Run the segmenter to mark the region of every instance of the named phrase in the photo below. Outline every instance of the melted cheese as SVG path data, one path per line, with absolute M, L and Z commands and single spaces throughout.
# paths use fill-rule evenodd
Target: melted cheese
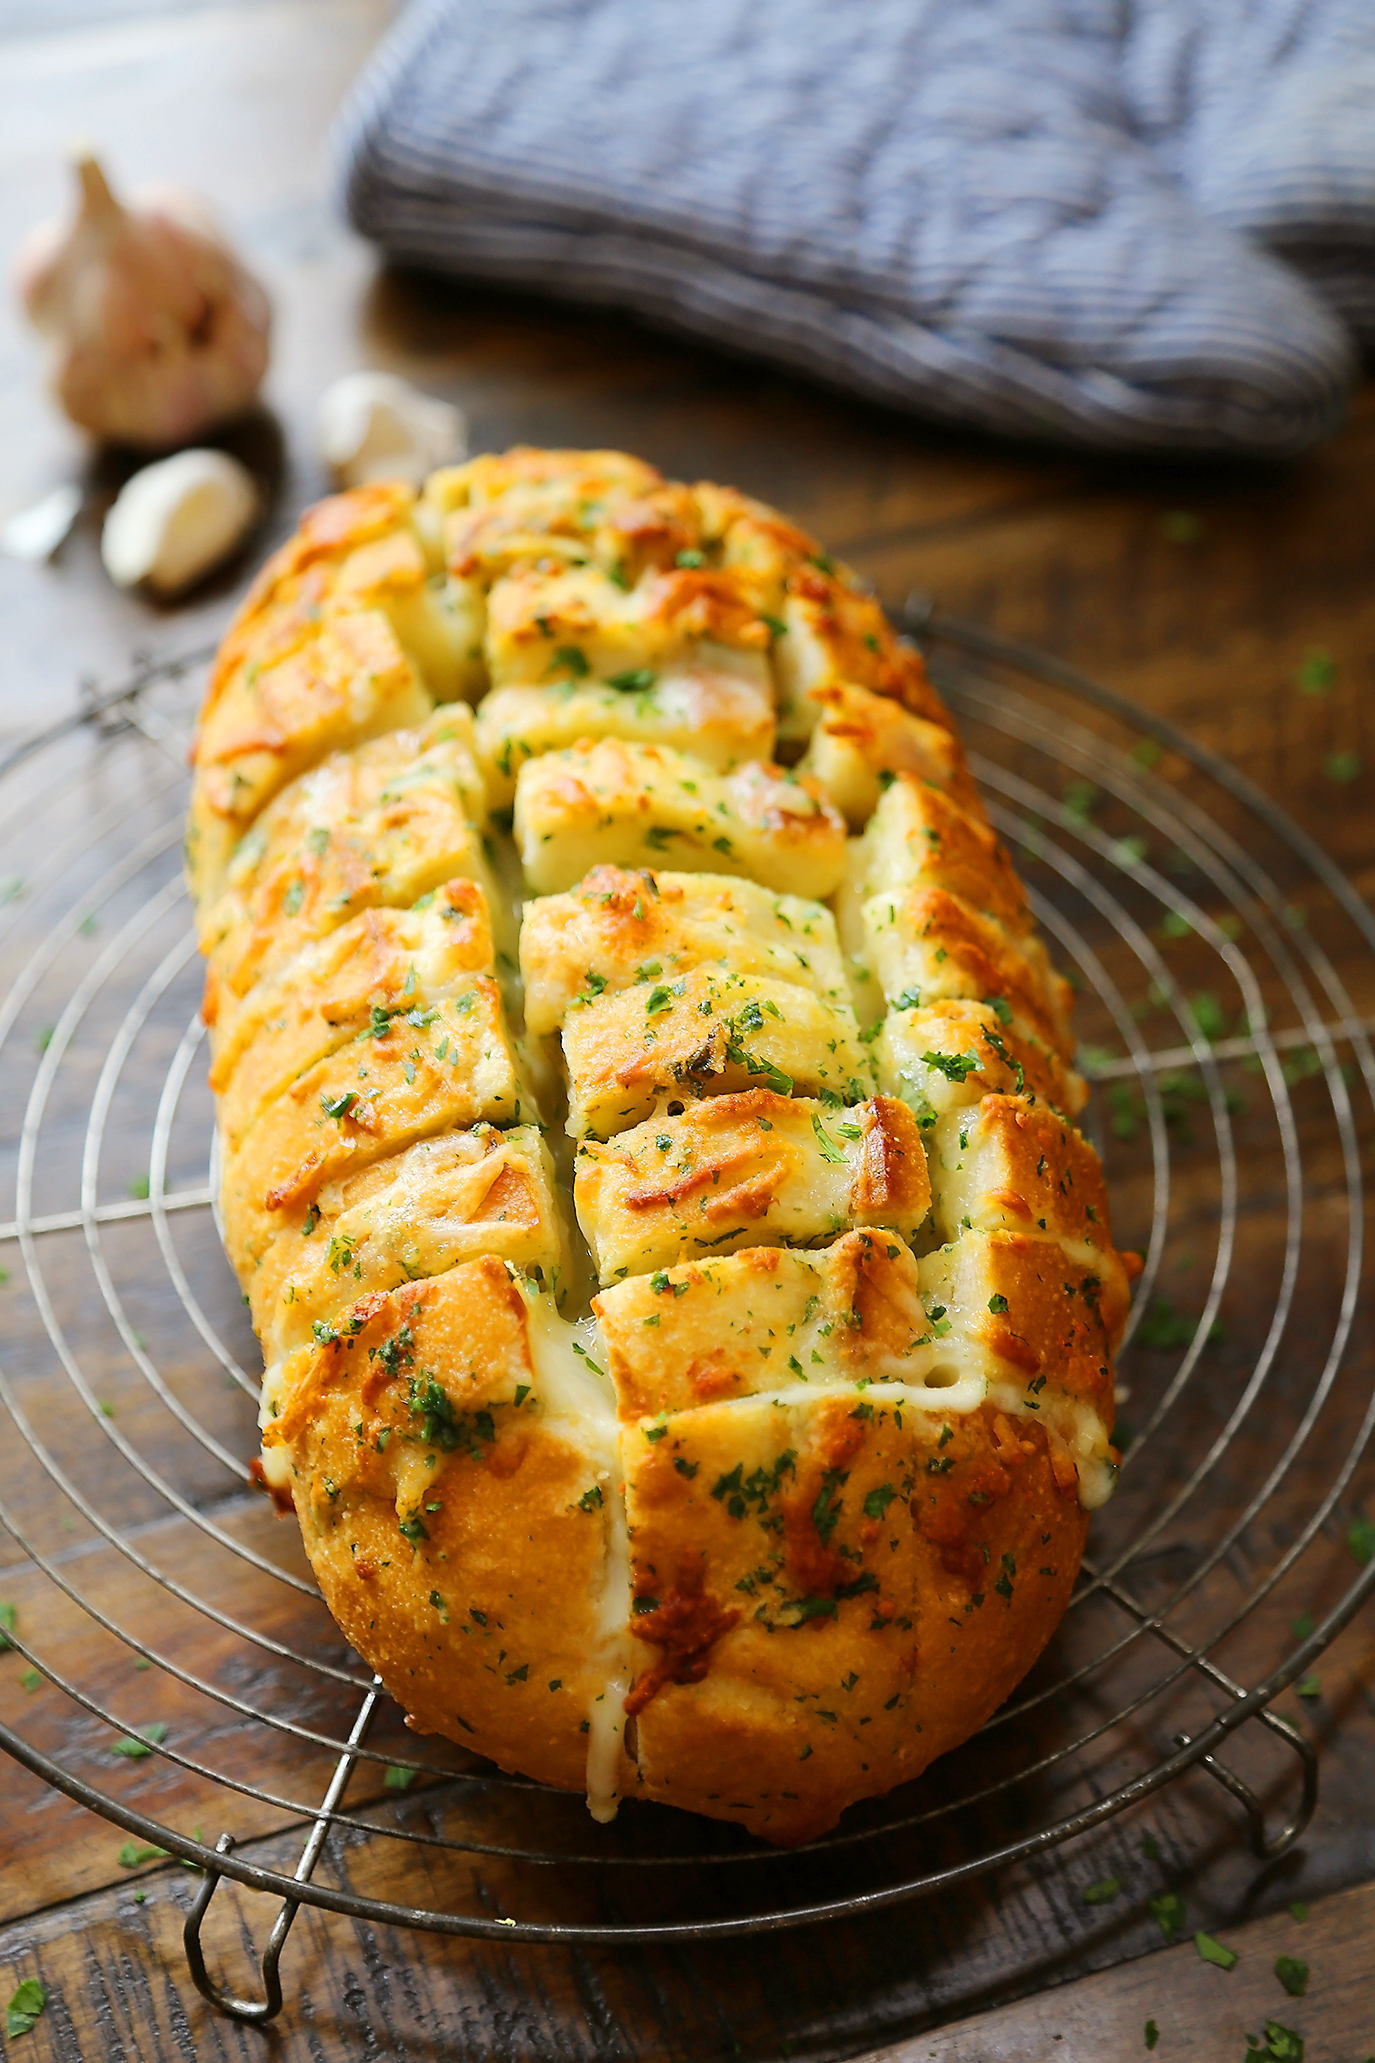
M 523 1278 L 519 1284 L 527 1306 L 531 1358 L 545 1415 L 573 1419 L 591 1450 L 601 1487 L 605 1548 L 604 1578 L 597 1616 L 599 1649 L 597 1674 L 603 1688 L 591 1698 L 588 1709 L 587 1798 L 589 1813 L 601 1823 L 615 1818 L 620 1795 L 618 1781 L 625 1729 L 624 1704 L 634 1672 L 630 1625 L 632 1582 L 624 1487 L 613 1390 L 605 1375 L 605 1357 L 593 1318 L 569 1322 L 559 1317 L 551 1297 Z

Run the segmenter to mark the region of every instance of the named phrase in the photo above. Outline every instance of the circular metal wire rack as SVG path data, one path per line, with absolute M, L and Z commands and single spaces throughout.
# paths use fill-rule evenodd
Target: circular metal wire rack
M 1085 1120 L 1105 1156 L 1120 1240 L 1146 1260 L 1118 1370 L 1124 1463 L 1065 1621 L 1038 1668 L 975 1740 L 923 1779 L 847 1815 L 838 1831 L 783 1861 L 731 1828 L 632 1803 L 610 1829 L 593 1826 L 579 1801 L 414 1738 L 323 1611 L 295 1536 L 253 1487 L 257 1352 L 214 1225 L 211 1099 L 204 1079 L 199 970 L 179 861 L 188 740 L 207 654 L 150 665 L 1 759 L 0 1258 L 10 1262 L 0 1394 L 10 1461 L 0 1499 L 18 1676 L 0 1686 L 0 1742 L 31 1771 L 146 1844 L 205 1872 L 185 1929 L 192 1976 L 212 2002 L 243 2019 L 269 2019 L 282 2007 L 281 1950 L 300 1903 L 386 1923 L 504 1939 L 638 1941 L 756 1934 L 886 1907 L 1028 1857 L 1090 1829 L 1201 1764 L 1235 1797 L 1257 1854 L 1278 1855 L 1302 1833 L 1317 1800 L 1317 1762 L 1304 1732 L 1271 1708 L 1375 1589 L 1375 1559 L 1313 1621 L 1290 1621 L 1307 1566 L 1346 1531 L 1375 1418 L 1365 1328 L 1361 1131 L 1375 1105 L 1375 919 L 1316 844 L 1236 771 L 1164 723 L 1043 656 L 909 604 L 908 618 L 961 725 L 994 820 L 1014 851 L 1053 949 L 1078 988 L 1083 1067 L 1097 1089 Z M 222 1876 L 281 1899 L 253 1998 L 234 1996 L 207 1973 L 200 1925 Z M 405 1904 L 331 1881 L 330 1839 L 352 1835 L 407 1844 L 424 1897 Z M 296 1828 L 304 1841 L 294 1875 L 256 1860 L 238 1844 Z

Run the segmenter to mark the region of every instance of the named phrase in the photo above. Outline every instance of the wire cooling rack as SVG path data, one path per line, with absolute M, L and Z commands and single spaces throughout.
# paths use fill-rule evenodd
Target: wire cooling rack
M 0 1258 L 10 1263 L 0 1385 L 4 1448 L 0 1548 L 26 1697 L 0 1683 L 0 1742 L 30 1770 L 145 1843 L 205 1872 L 185 1930 L 193 1980 L 216 2005 L 244 2020 L 268 2020 L 282 2008 L 281 1948 L 302 1902 L 371 1921 L 502 1939 L 621 1942 L 748 1935 L 872 1911 L 1001 1867 L 1083 1833 L 1201 1764 L 1235 1797 L 1255 1852 L 1273 1857 L 1295 1842 L 1315 1808 L 1318 1766 L 1303 1732 L 1271 1709 L 1375 1588 L 1375 1560 L 1307 1620 L 1311 1569 L 1353 1523 L 1375 1413 L 1366 1311 L 1361 1150 L 1375 1098 L 1375 920 L 1324 853 L 1238 773 L 1173 729 L 1037 653 L 910 605 L 908 616 L 961 723 L 976 773 L 1059 959 L 1078 987 L 1083 1066 L 1097 1086 L 1087 1118 L 1106 1160 L 1120 1240 L 1146 1257 L 1119 1371 L 1125 1464 L 1065 1621 L 1039 1667 L 975 1740 L 926 1779 L 852 1811 L 835 1833 L 782 1861 L 734 1829 L 631 1803 L 613 1828 L 595 1827 L 578 1801 L 412 1737 L 323 1610 L 295 1535 L 252 1487 L 258 1355 L 215 1230 L 199 972 L 179 865 L 186 747 L 207 654 L 137 668 L 130 678 L 0 760 L 0 1211 Z M 281 1898 L 253 1997 L 234 1996 L 207 1972 L 200 1924 L 223 1876 Z M 344 1840 L 407 1862 L 406 1876 L 378 1864 L 369 1896 L 330 1860 Z M 296 1828 L 304 1841 L 294 1876 L 256 1861 L 238 1844 Z

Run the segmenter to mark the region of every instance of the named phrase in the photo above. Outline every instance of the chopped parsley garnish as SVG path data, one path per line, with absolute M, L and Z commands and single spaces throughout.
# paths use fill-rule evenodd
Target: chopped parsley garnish
M 547 671 L 551 673 L 560 670 L 565 670 L 576 679 L 586 678 L 590 671 L 590 666 L 582 650 L 575 646 L 565 646 L 556 649 Z
M 657 682 L 657 674 L 650 668 L 639 668 L 623 671 L 608 677 L 608 685 L 621 692 L 638 693 L 646 693 L 653 689 Z
M 319 1100 L 324 1114 L 341 1126 L 345 1118 L 359 1099 L 356 1091 L 348 1091 L 331 1100 L 323 1091 Z
M 141 1846 L 132 1841 L 128 1841 L 118 1850 L 117 1861 L 123 1869 L 134 1869 L 147 1862 L 167 1859 L 168 1851 L 158 1846 Z
M 1309 1978 L 1309 1966 L 1305 1961 L 1281 1954 L 1274 1964 L 1274 1973 L 1286 1992 L 1292 1996 L 1301 1997 L 1306 1994 Z
M 581 1495 L 577 1502 L 579 1509 L 590 1512 L 602 1508 L 604 1501 L 603 1494 L 599 1484 L 594 1484 Z
M 845 1152 L 825 1130 L 818 1115 L 813 1113 L 811 1121 L 813 1131 L 824 1160 L 832 1164 L 844 1164 L 846 1159 Z
M 135 1760 L 145 1758 L 151 1754 L 153 1745 L 162 1744 L 168 1733 L 168 1723 L 157 1721 L 138 1728 L 136 1735 L 123 1737 L 114 1744 L 112 1752 L 126 1759 Z
M 1195 1949 L 1202 1960 L 1229 1972 L 1239 1960 L 1237 1952 L 1227 1948 L 1208 1933 L 1200 1931 L 1194 1934 Z
M 765 1517 L 769 1498 L 777 1492 L 785 1473 L 795 1475 L 796 1450 L 786 1449 L 777 1459 L 771 1469 L 761 1466 L 752 1471 L 749 1477 L 744 1476 L 743 1463 L 737 1463 L 734 1469 L 720 1476 L 711 1491 L 712 1497 L 724 1503 L 729 1515 L 738 1520 L 744 1520 L 752 1504 L 759 1518 Z
M 822 1486 L 813 1504 L 811 1518 L 823 1545 L 829 1544 L 843 1507 L 843 1499 L 838 1493 L 848 1480 L 848 1471 L 829 1469 L 823 1473 Z
M 1258 2037 L 1249 2035 L 1246 2056 L 1253 2063 L 1304 2063 L 1305 2045 L 1303 2038 L 1294 2031 L 1271 2019 L 1264 2022 L 1264 2045 Z
M 39 1979 L 27 1978 L 20 1983 L 11 1997 L 6 2010 L 6 2036 L 11 2040 L 30 2032 L 43 2012 L 47 2002 L 47 1993 Z
M 1122 1880 L 1116 1876 L 1110 1876 L 1086 1887 L 1081 1892 L 1081 1903 L 1091 1906 L 1109 1903 L 1116 1899 L 1122 1889 Z
M 1008 1302 L 1005 1296 L 995 1293 L 988 1301 L 988 1309 L 990 1313 L 997 1314 L 1007 1313 L 1008 1307 Z
M 422 1370 L 408 1380 L 408 1399 L 411 1416 L 420 1420 L 420 1437 L 425 1444 L 444 1452 L 464 1451 L 474 1458 L 481 1458 L 482 1443 L 490 1446 L 497 1438 L 491 1410 L 483 1407 L 472 1413 L 456 1408 L 445 1390 L 428 1371 Z
M 897 1493 L 891 1484 L 886 1483 L 868 1492 L 864 1501 L 864 1511 L 867 1518 L 881 1520 Z
M 1185 1925 L 1185 1907 L 1183 1899 L 1177 1892 L 1169 1891 L 1149 1899 L 1149 1910 L 1159 1925 L 1167 1943 L 1171 1943 L 1177 1934 L 1182 1933 Z
M 1012 1010 L 1004 998 L 991 996 L 982 999 L 985 1005 L 993 1010 L 1003 1027 L 1010 1026 L 1012 1022 Z
M 971 1052 L 955 1055 L 949 1055 L 928 1051 L 922 1055 L 923 1063 L 935 1069 L 953 1083 L 962 1084 L 970 1074 L 978 1071 L 981 1065 L 978 1056 Z

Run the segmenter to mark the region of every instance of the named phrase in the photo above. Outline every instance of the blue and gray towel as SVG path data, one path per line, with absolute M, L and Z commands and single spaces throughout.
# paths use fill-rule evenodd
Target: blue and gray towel
M 413 0 L 357 86 L 337 134 L 348 210 L 356 227 L 401 262 L 634 311 L 651 322 L 777 360 L 921 414 L 995 431 L 1121 449 L 1291 454 L 1337 427 L 1355 377 L 1359 344 L 1375 344 L 1375 0 L 427 0 Z

